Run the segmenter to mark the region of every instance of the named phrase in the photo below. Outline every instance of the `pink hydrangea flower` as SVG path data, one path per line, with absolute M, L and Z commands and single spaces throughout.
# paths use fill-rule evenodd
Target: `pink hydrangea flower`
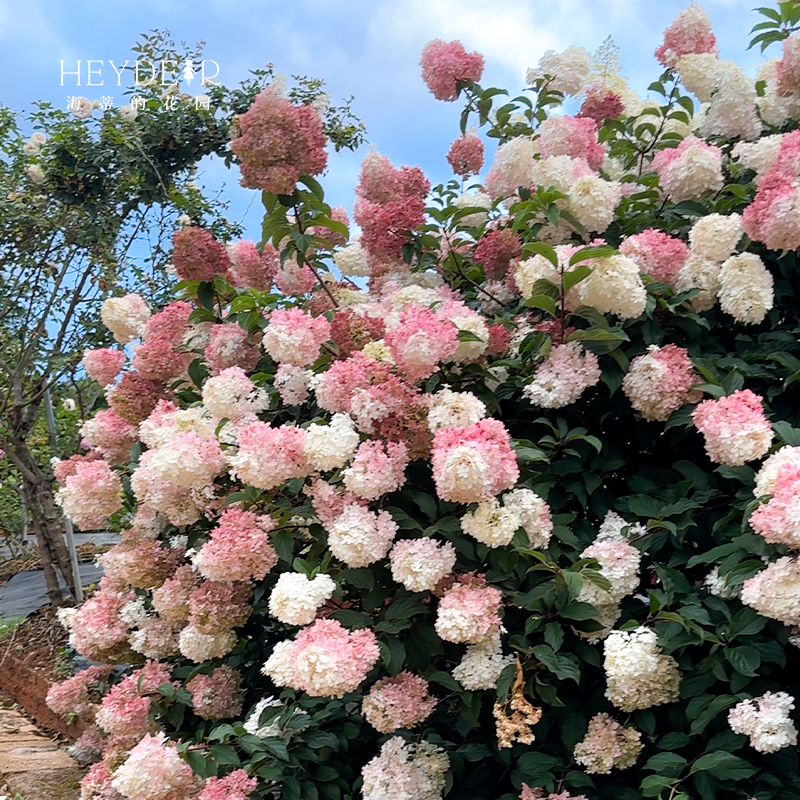
M 292 194 L 300 175 L 318 175 L 325 169 L 327 162 L 326 144 L 327 140 L 319 112 L 310 105 L 294 105 L 271 86 L 257 95 L 250 109 L 238 118 L 240 136 L 231 140 L 230 149 L 238 156 L 241 172 L 241 185 L 247 188 L 259 189 L 275 194 Z
M 772 496 L 768 502 L 758 507 L 750 517 L 750 523 L 754 531 L 759 534 L 768 542 L 775 544 L 783 544 L 792 549 L 800 549 L 800 466 L 790 463 L 779 467 L 771 489 Z
M 424 220 L 425 198 L 431 186 L 418 167 L 402 167 L 396 170 L 386 157 L 372 151 L 364 159 L 356 192 L 358 196 L 354 208 L 355 221 L 362 229 L 361 243 L 371 257 L 396 259 L 400 256 L 402 246 L 407 240 L 407 233 L 420 225 Z
M 597 133 L 597 124 L 591 117 L 553 116 L 543 122 L 539 128 L 539 145 L 543 158 L 563 155 L 586 160 L 592 170 L 600 169 L 606 154 L 605 147 L 599 143 Z
M 301 630 L 288 651 L 292 672 L 292 686 L 312 696 L 339 697 L 356 690 L 381 655 L 375 635 L 369 628 L 348 631 L 338 621 L 331 619 L 317 619 L 313 624 Z
M 171 621 L 184 622 L 189 619 L 189 599 L 192 593 L 197 587 L 199 583 L 198 577 L 190 565 L 186 564 L 178 568 L 172 576 L 153 592 L 152 600 L 154 608 L 158 614 Z
M 145 378 L 135 371 L 128 371 L 123 373 L 122 378 L 107 394 L 107 399 L 110 406 L 121 418 L 132 424 L 138 424 L 148 417 L 164 393 L 163 385 L 155 381 Z
M 244 624 L 250 615 L 252 608 L 249 604 L 251 589 L 249 584 L 226 581 L 214 581 L 206 580 L 191 592 L 188 603 L 189 611 L 188 620 L 193 629 L 203 634 L 212 636 L 227 631 Z
M 81 433 L 91 446 L 97 449 L 109 463 L 116 465 L 127 461 L 130 455 L 130 450 L 137 440 L 137 427 L 124 420 L 111 409 L 103 409 L 81 427 Z
M 82 670 L 71 678 L 52 685 L 48 691 L 46 698 L 46 704 L 55 713 L 63 717 L 73 714 L 89 722 L 93 721 L 94 715 L 98 705 L 99 696 L 108 676 L 113 669 L 109 666 L 91 666 Z
M 350 308 L 337 310 L 331 324 L 331 338 L 338 348 L 338 358 L 344 359 L 349 357 L 369 343 L 383 338 L 386 330 L 385 320 L 380 317 L 360 314 Z
M 672 413 L 686 403 L 699 400 L 701 396 L 690 388 L 701 381 L 695 372 L 687 351 L 673 344 L 660 348 L 654 345 L 649 348 L 647 353 L 634 358 L 623 381 L 623 390 L 633 406 L 646 420 L 666 421 Z
M 440 362 L 449 360 L 454 354 L 458 346 L 457 330 L 451 322 L 435 312 L 423 307 L 414 305 L 408 307 L 401 312 L 398 324 L 386 331 L 384 339 L 398 365 L 413 382 L 430 377 L 438 368 Z
M 479 174 L 484 162 L 484 144 L 476 134 L 468 132 L 460 136 L 452 143 L 447 155 L 447 160 L 456 175 L 466 179 L 470 176 Z
M 123 533 L 121 541 L 105 553 L 98 557 L 98 562 L 102 564 L 106 578 L 122 590 L 130 587 L 142 589 L 151 589 L 161 584 L 175 568 L 178 561 L 182 560 L 180 552 L 171 549 L 158 540 L 151 539 L 135 530 L 129 529 Z
M 435 38 L 424 46 L 420 60 L 423 80 L 436 99 L 447 101 L 455 101 L 458 82 L 478 82 L 482 75 L 484 64 L 483 56 L 477 52 L 468 53 L 460 41 L 445 42 Z
M 189 326 L 189 319 L 194 307 L 186 301 L 176 301 L 170 303 L 159 312 L 150 317 L 145 327 L 144 338 L 146 340 L 155 337 L 162 337 L 167 339 L 176 346 L 181 344 Z
M 230 367 L 240 367 L 247 372 L 254 369 L 258 363 L 261 354 L 258 345 L 249 341 L 248 333 L 237 324 L 212 325 L 210 342 L 205 349 L 204 356 L 212 371 L 212 375 L 217 375 L 224 370 Z
M 739 390 L 726 397 L 716 400 L 705 400 L 694 410 L 692 417 L 696 427 L 704 435 L 706 451 L 711 461 L 732 466 L 740 466 L 750 461 L 760 458 L 766 454 L 772 442 L 773 434 L 772 428 L 764 414 L 762 398 L 749 390 Z
M 275 275 L 280 265 L 279 255 L 275 247 L 269 243 L 264 244 L 261 254 L 252 240 L 243 240 L 228 246 L 227 250 L 230 261 L 229 275 L 231 283 L 238 288 L 252 288 L 262 291 L 269 291 L 274 281 Z
M 652 166 L 658 175 L 661 186 L 674 202 L 697 198 L 707 191 L 718 191 L 723 186 L 722 165 L 722 152 L 719 147 L 709 144 L 694 136 L 686 136 L 677 147 L 661 150 L 653 157 Z
M 270 516 L 259 516 L 254 513 L 228 508 L 222 514 L 216 527 L 211 531 L 209 539 L 193 558 L 193 563 L 205 578 L 217 581 L 245 581 L 249 579 L 262 580 L 277 563 L 278 557 L 270 542 L 269 533 L 277 525 Z
M 411 728 L 423 721 L 432 713 L 437 703 L 436 698 L 430 696 L 428 682 L 421 677 L 404 670 L 394 677 L 381 679 L 372 686 L 362 703 L 362 714 L 369 724 L 382 733 L 390 733 L 400 728 Z
M 406 482 L 405 469 L 409 461 L 407 448 L 404 444 L 392 442 L 386 443 L 375 440 L 366 440 L 360 444 L 350 465 L 343 473 L 344 483 L 348 491 L 366 500 L 375 500 L 400 488 Z
M 275 284 L 282 293 L 291 297 L 299 297 L 311 291 L 316 281 L 314 274 L 310 267 L 306 264 L 299 265 L 292 261 L 287 261 L 283 266 L 279 266 L 275 275 Z
M 226 274 L 229 267 L 230 261 L 224 246 L 216 241 L 210 231 L 194 226 L 189 226 L 176 232 L 173 237 L 173 246 L 172 261 L 176 272 L 181 280 L 192 281 L 212 281 L 217 274 Z
M 554 345 L 546 359 L 538 366 L 532 382 L 524 387 L 523 393 L 534 405 L 544 408 L 561 408 L 577 401 L 586 389 L 599 383 L 601 373 L 596 355 L 590 351 L 586 351 L 579 342 L 568 342 Z
M 126 359 L 125 353 L 121 350 L 109 348 L 100 348 L 91 350 L 85 350 L 82 359 L 82 364 L 90 378 L 96 381 L 103 387 L 112 384 L 121 371 Z
M 621 97 L 601 84 L 594 84 L 588 90 L 577 116 L 590 118 L 594 120 L 599 129 L 606 120 L 619 118 L 624 110 L 624 104 Z
M 191 694 L 193 707 L 196 714 L 204 719 L 215 720 L 227 718 L 235 718 L 241 714 L 243 698 L 240 689 L 241 677 L 237 671 L 226 664 L 212 671 L 210 675 L 200 673 L 186 683 L 186 688 Z
M 142 378 L 162 383 L 166 383 L 184 373 L 193 357 L 191 353 L 176 351 L 171 340 L 167 337 L 162 335 L 149 337 L 136 347 L 130 364 Z
M 120 616 L 122 610 L 127 603 L 135 599 L 133 591 L 119 592 L 110 587 L 107 581 L 102 580 L 99 591 L 93 595 L 78 608 L 71 623 L 70 643 L 80 653 L 90 659 L 107 663 L 114 663 L 117 653 L 128 655 L 127 643 L 130 627 Z
M 663 43 L 656 49 L 655 56 L 662 65 L 670 69 L 674 69 L 680 57 L 690 54 L 710 53 L 718 56 L 718 50 L 715 36 L 712 30 L 710 21 L 704 10 L 697 3 L 692 2 L 688 7 L 679 13 L 665 31 Z
M 638 264 L 641 272 L 660 282 L 673 285 L 681 268 L 689 255 L 689 251 L 685 243 L 680 239 L 653 228 L 649 228 L 638 234 L 626 238 L 619 247 L 620 252 Z
M 145 666 L 130 673 L 104 696 L 96 717 L 98 725 L 109 734 L 118 735 L 136 735 L 155 728 L 149 718 L 151 703 L 150 695 L 154 695 L 161 685 L 169 683 L 171 676 L 167 665 L 152 661 L 148 661 Z
M 434 436 L 432 454 L 433 473 L 438 496 L 443 500 L 460 503 L 483 502 L 514 486 L 519 477 L 516 455 L 511 447 L 510 437 L 503 423 L 496 419 L 486 418 L 468 427 L 451 427 L 438 430 Z
M 498 280 L 503 279 L 508 271 L 512 261 L 519 258 L 521 254 L 521 243 L 516 233 L 509 228 L 503 228 L 485 233 L 478 242 L 474 255 L 476 262 L 484 267 L 485 275 L 492 280 Z
M 121 499 L 122 485 L 120 478 L 105 461 L 83 462 L 77 466 L 74 473 L 66 478 L 65 483 L 56 495 L 56 501 L 62 508 L 66 516 L 83 530 L 97 530 L 107 525 L 109 518 L 122 507 Z
M 793 250 L 800 247 L 800 183 L 796 177 L 800 166 L 800 131 L 794 131 L 782 137 L 775 165 L 762 177 L 755 196 L 742 215 L 742 226 L 751 239 L 761 242 L 768 248 L 774 250 Z
M 181 759 L 174 744 L 169 743 L 164 732 L 153 735 L 147 734 L 131 751 L 126 761 L 115 771 L 111 784 L 118 791 L 131 800 L 184 800 L 195 795 L 199 787 L 199 780 L 194 774 L 189 764 Z
M 313 317 L 296 308 L 285 310 L 277 310 L 272 313 L 263 338 L 263 346 L 274 360 L 279 363 L 285 363 L 303 367 L 315 361 L 319 355 L 322 344 L 330 339 L 331 327 L 326 317 Z
M 444 594 L 439 603 L 435 628 L 437 633 L 444 641 L 475 644 L 485 640 L 501 628 L 502 621 L 499 615 L 502 599 L 501 591 L 485 584 L 485 577 L 467 574 L 459 576 L 458 582 Z
M 244 769 L 237 769 L 222 779 L 214 776 L 208 778 L 197 800 L 249 800 L 251 793 L 255 790 L 258 780 L 256 776 L 249 777 Z
M 313 472 L 305 457 L 304 446 L 306 433 L 304 429 L 290 425 L 275 427 L 260 421 L 256 421 L 239 430 L 237 439 L 238 449 L 236 453 L 227 457 L 234 477 L 256 488 L 271 489 L 292 478 L 305 477 Z

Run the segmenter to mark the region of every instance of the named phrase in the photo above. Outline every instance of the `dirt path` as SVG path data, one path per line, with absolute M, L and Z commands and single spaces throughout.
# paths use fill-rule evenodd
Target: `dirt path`
M 0 697 L 0 794 L 5 793 L 9 800 L 76 800 L 79 796 L 79 785 L 82 773 L 73 759 L 51 739 L 46 736 L 34 725 L 17 711 L 10 700 Z

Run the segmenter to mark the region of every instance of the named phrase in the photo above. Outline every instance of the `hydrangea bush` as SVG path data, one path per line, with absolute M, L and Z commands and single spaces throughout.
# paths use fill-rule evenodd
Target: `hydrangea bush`
M 123 525 L 122 541 L 105 556 L 101 587 L 82 607 L 63 613 L 75 649 L 99 664 L 51 690 L 51 707 L 94 723 L 75 750 L 97 760 L 83 783 L 82 800 L 213 800 L 246 798 L 404 800 L 584 800 L 795 799 L 800 778 L 794 710 L 800 663 L 800 402 L 800 272 L 800 42 L 794 5 L 785 3 L 759 26 L 761 42 L 783 39 L 783 57 L 764 62 L 755 81 L 719 54 L 708 18 L 694 3 L 672 22 L 655 54 L 666 71 L 650 88 L 659 101 L 641 101 L 613 68 L 613 49 L 594 61 L 579 47 L 544 55 L 519 97 L 479 86 L 484 59 L 456 42 L 432 41 L 421 55 L 422 78 L 440 101 L 465 100 L 460 133 L 446 157 L 459 179 L 432 187 L 420 170 L 367 153 L 356 190 L 354 233 L 343 210 L 329 208 L 318 180 L 328 158 L 318 112 L 267 88 L 231 132 L 246 186 L 261 190 L 265 209 L 261 242 L 222 243 L 193 225 L 175 233 L 173 257 L 181 297 L 157 312 L 133 294 L 106 302 L 102 317 L 122 347 L 85 354 L 86 372 L 106 386 L 107 406 L 82 431 L 93 448 L 58 465 L 59 503 L 78 525 L 91 528 L 115 519 Z M 464 184 L 483 169 L 485 142 L 499 145 L 482 183 Z

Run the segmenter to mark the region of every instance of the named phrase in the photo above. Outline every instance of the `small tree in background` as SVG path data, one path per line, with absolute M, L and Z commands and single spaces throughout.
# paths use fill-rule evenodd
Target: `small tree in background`
M 229 144 L 231 120 L 248 109 L 258 91 L 274 78 L 270 66 L 232 90 L 222 86 L 208 87 L 209 109 L 196 108 L 192 97 L 177 94 L 174 107 L 165 107 L 161 85 L 134 87 L 147 106 L 140 111 L 128 105 L 95 113 L 88 99 L 69 113 L 41 102 L 25 121 L 6 108 L 0 111 L 0 192 L 5 199 L 0 216 L 0 275 L 4 287 L 0 313 L 0 446 L 11 465 L 5 468 L 4 491 L 22 488 L 53 603 L 62 602 L 56 572 L 60 572 L 71 587 L 74 579 L 63 539 L 60 511 L 54 506 L 49 448 L 34 444 L 35 431 L 44 425 L 42 403 L 47 388 L 76 400 L 82 416 L 87 416 L 98 396 L 96 386 L 86 395 L 77 373 L 84 348 L 103 346 L 111 341 L 98 316 L 103 300 L 135 288 L 149 300 L 162 303 L 170 290 L 169 266 L 171 233 L 179 217 L 205 225 L 224 241 L 241 230 L 224 219 L 225 205 L 203 195 L 192 178 L 204 157 L 216 154 L 230 164 Z M 167 34 L 153 32 L 134 48 L 135 55 L 153 63 L 202 59 L 202 48 L 177 50 Z M 326 129 L 339 146 L 356 147 L 362 141 L 362 129 L 346 107 L 327 109 Z M 308 102 L 323 95 L 321 81 L 300 78 L 297 90 Z M 21 131 L 30 126 L 35 130 L 31 137 Z M 63 443 L 73 449 L 78 442 L 68 440 Z

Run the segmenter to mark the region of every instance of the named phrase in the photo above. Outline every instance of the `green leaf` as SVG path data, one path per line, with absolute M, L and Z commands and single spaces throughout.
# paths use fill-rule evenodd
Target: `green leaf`
M 675 753 L 669 752 L 661 752 L 651 757 L 644 765 L 644 769 L 673 777 L 678 777 L 687 764 L 686 758 Z
M 761 662 L 761 658 L 757 649 L 748 645 L 732 648 L 726 648 L 724 652 L 725 656 L 737 672 L 745 676 L 752 677 L 756 675 Z
M 538 254 L 544 256 L 557 270 L 559 266 L 558 256 L 554 248 L 551 246 L 543 242 L 534 242 L 532 243 L 528 243 L 524 246 L 524 250 L 528 253 Z
M 705 754 L 695 761 L 691 768 L 692 773 L 707 771 L 713 772 L 714 776 L 720 780 L 745 780 L 754 774 L 757 770 L 746 760 L 726 751 L 722 750 Z
M 198 301 L 199 301 L 203 308 L 213 313 L 216 300 L 216 293 L 213 284 L 209 282 L 201 282 L 198 287 L 197 294 Z
M 577 284 L 589 276 L 593 271 L 592 267 L 585 265 L 580 265 L 574 269 L 565 273 L 563 277 L 564 291 L 567 292 Z M 605 322 L 604 317 L 602 322 Z
M 544 295 L 534 295 L 525 301 L 526 306 L 543 310 L 555 317 L 556 315 L 556 304 L 555 300 L 548 296 Z
M 630 341 L 628 335 L 620 329 L 602 328 L 596 329 L 578 330 L 573 331 L 567 338 L 568 341 L 614 342 Z
M 602 258 L 613 256 L 618 254 L 618 250 L 608 245 L 593 245 L 581 248 L 572 255 L 569 262 L 570 266 L 580 263 L 589 259 Z
M 210 748 L 210 754 L 217 764 L 235 766 L 239 766 L 241 762 L 235 749 L 229 745 L 217 744 Z
M 463 688 L 448 672 L 438 671 L 427 677 L 427 681 L 437 683 L 451 690 L 452 691 L 459 692 L 463 691 Z

